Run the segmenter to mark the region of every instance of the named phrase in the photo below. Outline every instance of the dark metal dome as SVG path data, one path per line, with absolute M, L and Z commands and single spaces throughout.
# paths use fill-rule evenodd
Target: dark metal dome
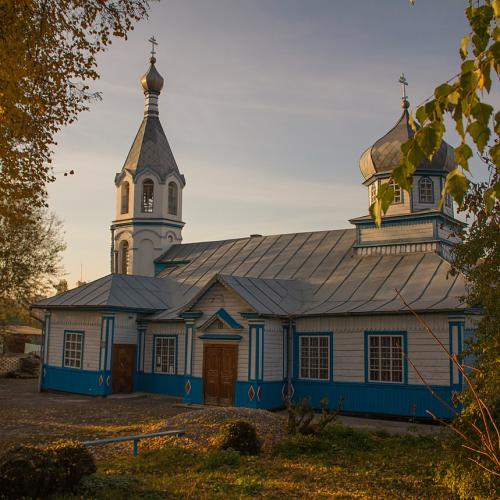
M 402 158 L 401 145 L 415 134 L 409 123 L 409 119 L 408 106 L 403 106 L 403 112 L 400 118 L 394 127 L 386 134 L 378 140 L 361 155 L 359 162 L 359 167 L 364 178 L 367 179 L 377 173 L 386 172 L 390 172 L 400 164 Z M 419 170 L 441 170 L 449 172 L 457 166 L 454 153 L 454 148 L 444 141 L 438 151 L 436 152 L 431 161 L 425 160 L 418 167 Z
M 144 75 L 141 80 L 141 84 L 143 88 L 145 93 L 154 93 L 159 94 L 163 88 L 164 82 L 163 78 L 156 69 L 154 65 L 156 61 L 155 57 L 151 57 L 150 62 L 150 66 L 148 70 Z

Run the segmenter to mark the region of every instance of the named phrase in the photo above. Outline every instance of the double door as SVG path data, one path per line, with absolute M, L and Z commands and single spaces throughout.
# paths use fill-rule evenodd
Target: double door
M 230 406 L 234 404 L 234 399 L 235 385 L 237 374 L 237 346 L 204 345 L 204 373 L 203 377 L 204 383 L 204 404 L 224 406 Z

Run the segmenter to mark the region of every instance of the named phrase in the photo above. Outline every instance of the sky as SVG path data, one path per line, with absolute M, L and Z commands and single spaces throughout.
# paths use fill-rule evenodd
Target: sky
M 409 83 L 407 90 L 412 107 L 430 96 L 435 86 L 456 74 L 459 67 L 458 44 L 468 29 L 463 11 L 466 0 L 417 0 L 413 7 L 405 0 L 164 0 L 153 4 L 148 20 L 141 22 L 125 41 L 116 41 L 98 60 L 100 79 L 92 84 L 92 89 L 102 92 L 102 99 L 58 135 L 54 166 L 56 174 L 73 168 L 75 176 L 56 175 L 57 179 L 49 188 L 50 207 L 63 221 L 67 246 L 63 262 L 70 288 L 81 278 L 87 282 L 110 273 L 110 223 L 114 217 L 115 173 L 120 171 L 142 119 L 144 100 L 139 81 L 147 68 L 152 34 L 158 40 L 156 68 L 166 80 L 159 102 L 161 120 L 178 165 L 188 181 L 183 193 L 184 242 L 243 237 L 254 233 L 273 234 L 349 227 L 348 219 L 367 214 L 367 195 L 358 166 L 360 154 L 393 126 L 401 114 L 399 76 L 404 71 Z M 446 139 L 457 144 L 453 132 Z

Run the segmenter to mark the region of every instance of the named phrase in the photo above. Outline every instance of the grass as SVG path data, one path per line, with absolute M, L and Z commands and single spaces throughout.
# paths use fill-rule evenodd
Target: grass
M 392 436 L 351 429 L 336 425 L 328 429 L 320 436 L 295 436 L 284 441 L 273 454 L 254 457 L 240 456 L 237 452 L 212 450 L 205 452 L 172 447 L 142 453 L 139 457 L 115 458 L 99 464 L 98 472 L 82 482 L 74 498 L 122 499 L 149 498 L 284 498 L 327 498 L 452 498 L 451 493 L 434 482 L 434 469 L 440 444 L 435 437 Z

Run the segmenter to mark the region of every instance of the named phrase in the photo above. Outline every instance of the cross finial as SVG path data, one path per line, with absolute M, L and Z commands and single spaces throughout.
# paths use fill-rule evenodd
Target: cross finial
M 408 84 L 406 77 L 404 73 L 402 73 L 398 81 L 401 85 L 402 89 L 402 101 L 403 107 L 407 108 L 409 106 L 408 99 L 406 92 L 406 88 Z
M 158 44 L 158 43 L 154 37 L 153 35 L 148 41 L 152 44 L 152 49 L 150 53 L 153 59 L 156 53 L 155 50 L 155 46 L 159 45 Z

